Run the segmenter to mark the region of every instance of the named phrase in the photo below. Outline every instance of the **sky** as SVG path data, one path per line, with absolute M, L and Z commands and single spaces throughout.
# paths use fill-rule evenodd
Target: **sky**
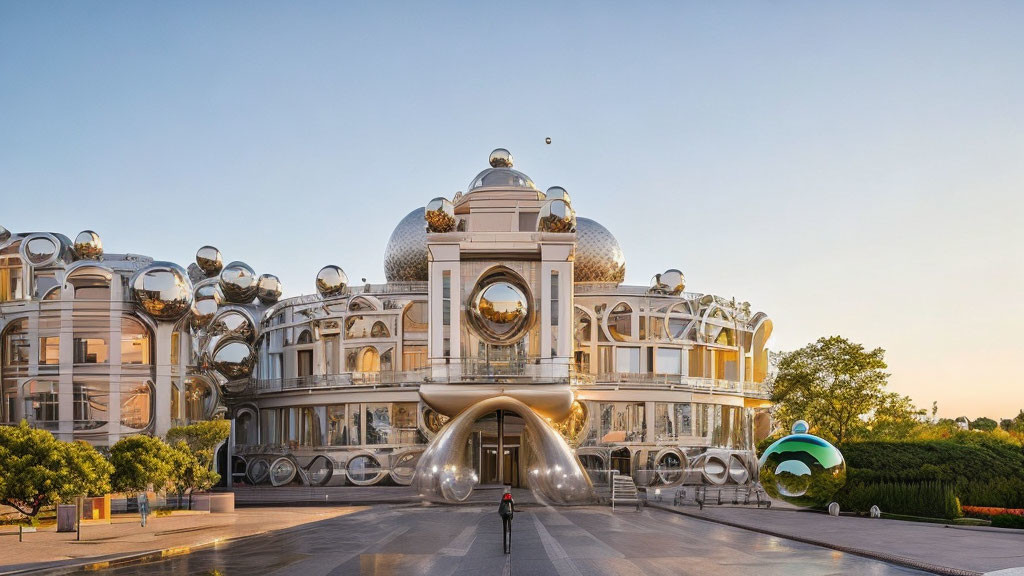
M 464 189 L 495 147 L 507 147 L 539 187 L 565 186 L 579 215 L 599 220 L 616 235 L 627 257 L 627 283 L 647 285 L 652 275 L 674 267 L 685 272 L 688 290 L 744 299 L 775 320 L 774 349 L 791 350 L 836 333 L 887 353 L 891 388 L 927 408 L 937 400 L 940 416 L 1011 417 L 1024 407 L 1022 361 L 1024 210 L 1024 2 L 566 2 L 512 3 L 0 2 L 0 7 L 0 224 L 14 231 L 99 232 L 107 251 L 139 253 L 187 265 L 204 243 L 283 280 L 288 295 L 313 292 L 315 274 L 324 264 L 342 265 L 352 280 L 383 281 L 382 256 L 392 228 L 409 210 Z

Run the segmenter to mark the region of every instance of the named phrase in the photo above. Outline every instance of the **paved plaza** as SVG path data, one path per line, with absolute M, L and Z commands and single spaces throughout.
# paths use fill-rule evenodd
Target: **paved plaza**
M 261 536 L 154 563 L 131 566 L 100 572 L 106 574 L 223 574 L 227 576 L 257 574 L 316 576 L 332 574 L 393 575 L 418 574 L 443 575 L 622 575 L 753 574 L 789 576 L 812 575 L 877 575 L 922 574 L 916 571 L 878 561 L 656 510 L 612 512 L 608 507 L 562 508 L 532 507 L 521 510 L 515 517 L 512 555 L 502 555 L 500 523 L 494 507 L 379 507 L 275 534 Z

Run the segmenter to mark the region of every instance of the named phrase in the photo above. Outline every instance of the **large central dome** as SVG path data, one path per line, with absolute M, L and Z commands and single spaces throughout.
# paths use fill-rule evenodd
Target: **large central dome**
M 428 271 L 427 240 L 423 207 L 415 209 L 400 221 L 391 235 L 386 248 L 384 261 L 385 277 L 388 282 L 419 281 L 428 281 Z
M 483 188 L 514 188 L 534 190 L 539 191 L 531 178 L 523 173 L 512 169 L 515 160 L 507 149 L 499 148 L 490 153 L 489 162 L 491 167 L 480 172 L 469 184 L 467 192 Z
M 578 283 L 595 282 L 593 283 L 605 282 L 619 284 L 624 281 L 625 273 L 625 258 L 622 250 L 617 240 L 608 229 L 597 222 L 587 218 L 577 217 L 577 238 L 574 265 L 574 281 Z

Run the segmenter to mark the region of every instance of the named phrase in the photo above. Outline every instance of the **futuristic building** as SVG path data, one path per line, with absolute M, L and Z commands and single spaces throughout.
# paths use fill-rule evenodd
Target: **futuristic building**
M 758 479 L 753 446 L 770 428 L 765 388 L 771 320 L 735 300 L 685 291 L 684 275 L 675 268 L 654 276 L 649 286 L 624 286 L 625 254 L 607 227 L 576 215 L 572 198 L 559 186 L 541 191 L 528 176 L 514 169 L 512 155 L 499 148 L 465 191 L 415 208 L 399 221 L 386 247 L 384 285 L 351 286 L 342 268 L 325 265 L 315 277 L 316 294 L 282 299 L 280 282 L 237 261 L 224 265 L 219 250 L 205 245 L 189 269 L 139 256 L 103 254 L 99 237 L 87 230 L 74 241 L 55 233 L 0 234 L 0 327 L 3 349 L 1 422 L 26 419 L 59 435 L 107 445 L 132 432 L 164 433 L 175 422 L 221 417 L 233 419 L 233 436 L 222 457 L 231 483 L 336 485 L 413 484 L 426 496 L 442 500 L 464 500 L 476 486 L 498 484 L 529 487 L 552 502 L 588 501 L 613 472 L 632 476 L 639 485 L 660 486 L 691 482 L 746 485 Z

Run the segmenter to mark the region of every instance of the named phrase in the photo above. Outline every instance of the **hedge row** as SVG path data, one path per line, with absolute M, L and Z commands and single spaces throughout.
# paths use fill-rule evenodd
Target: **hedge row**
M 962 516 L 959 502 L 951 486 L 940 482 L 907 483 L 903 482 L 867 482 L 848 482 L 836 497 L 841 509 L 864 513 L 868 512 L 873 505 L 877 505 L 883 512 L 915 516 L 954 519 Z

